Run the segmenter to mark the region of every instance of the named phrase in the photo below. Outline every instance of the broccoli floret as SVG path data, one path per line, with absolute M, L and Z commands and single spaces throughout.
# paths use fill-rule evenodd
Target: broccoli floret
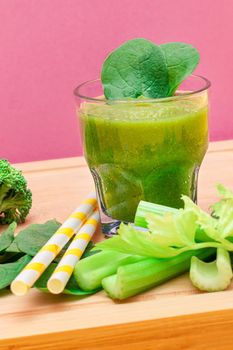
M 27 187 L 27 183 L 21 171 L 16 169 L 6 160 L 0 158 L 0 224 L 9 224 L 14 221 L 20 223 L 24 222 L 26 217 L 30 210 L 32 205 L 32 195 L 31 191 Z

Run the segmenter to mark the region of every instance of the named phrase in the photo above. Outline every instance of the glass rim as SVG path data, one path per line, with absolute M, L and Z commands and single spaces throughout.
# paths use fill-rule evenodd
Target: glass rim
M 185 79 L 187 79 L 191 77 L 200 79 L 204 84 L 202 88 L 191 91 L 188 91 L 181 94 L 167 97 L 159 98 L 148 98 L 147 97 L 146 102 L 163 102 L 172 100 L 176 100 L 199 94 L 207 90 L 211 87 L 211 82 L 206 78 L 200 75 L 192 74 L 190 76 Z M 80 89 L 92 83 L 101 82 L 101 78 L 96 78 L 98 79 L 89 80 L 84 82 L 80 84 L 75 88 L 73 92 L 75 96 L 76 97 L 90 101 L 92 101 L 104 103 L 109 102 L 124 103 L 133 102 L 138 103 L 143 101 L 135 98 L 133 99 L 119 99 L 109 100 L 105 98 L 104 99 L 93 97 L 83 95 L 85 94 L 80 93 Z

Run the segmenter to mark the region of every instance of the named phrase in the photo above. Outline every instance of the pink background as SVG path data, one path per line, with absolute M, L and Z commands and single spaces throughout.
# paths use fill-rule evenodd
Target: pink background
M 233 45 L 232 41 L 233 25 L 232 17 L 233 7 L 233 0 L 29 0 L 0 0 L 0 158 L 4 157 L 13 162 L 17 162 L 73 156 L 80 155 L 82 151 L 75 113 L 72 91 L 77 84 L 86 80 L 95 78 L 99 76 L 101 65 L 107 53 L 126 40 L 135 37 L 143 37 L 159 43 L 170 41 L 182 41 L 191 43 L 199 49 L 202 61 L 196 72 L 204 75 L 212 81 L 210 134 L 212 140 L 217 140 L 233 138 L 233 102 L 232 91 Z

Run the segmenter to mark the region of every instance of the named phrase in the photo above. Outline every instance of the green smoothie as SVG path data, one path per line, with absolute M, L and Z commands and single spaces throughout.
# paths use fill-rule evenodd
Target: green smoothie
M 133 222 L 136 209 L 140 200 L 152 202 L 177 208 L 182 207 L 181 194 L 187 195 L 196 200 L 195 188 L 199 168 L 208 146 L 208 107 L 207 92 L 194 96 L 180 98 L 165 102 L 147 102 L 146 99 L 140 102 L 129 102 L 107 103 L 103 101 L 98 103 L 86 102 L 82 103 L 78 112 L 80 117 L 85 156 L 97 186 L 104 213 L 111 218 L 126 221 Z

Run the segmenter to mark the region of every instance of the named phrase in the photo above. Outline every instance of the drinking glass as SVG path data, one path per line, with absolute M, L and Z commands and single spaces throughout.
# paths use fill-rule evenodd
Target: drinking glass
M 188 195 L 195 202 L 197 198 L 197 182 L 199 169 L 208 146 L 208 90 L 211 84 L 206 78 L 196 75 L 192 75 L 182 83 L 174 96 L 170 97 L 155 99 L 140 98 L 136 99 L 108 100 L 104 98 L 100 79 L 88 81 L 78 86 L 74 91 L 82 138 L 84 154 L 95 183 L 101 217 L 103 232 L 111 234 L 121 221 L 128 222 L 133 222 L 136 209 L 140 200 L 147 201 L 177 208 L 182 207 L 181 194 Z

